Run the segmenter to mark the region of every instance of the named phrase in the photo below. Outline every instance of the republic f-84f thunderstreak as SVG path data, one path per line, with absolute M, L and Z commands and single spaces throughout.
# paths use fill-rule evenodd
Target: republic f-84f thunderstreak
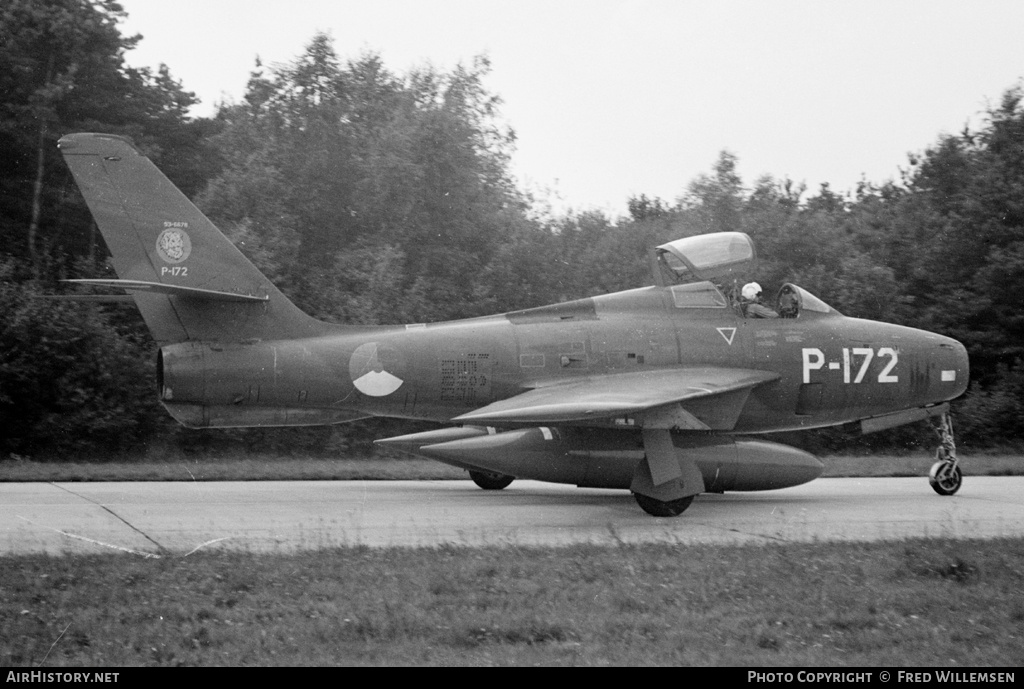
M 736 286 L 753 270 L 757 253 L 747 234 L 734 232 L 699 235 L 664 244 L 652 251 L 653 286 L 497 315 L 450 322 L 391 326 L 348 326 L 321 322 L 300 311 L 127 139 L 105 134 L 72 134 L 60 139 L 60 148 L 109 247 L 118 278 L 75 281 L 129 291 L 158 344 L 157 383 L 160 400 L 173 417 L 189 428 L 333 424 L 376 415 L 450 423 L 451 427 L 377 441 L 462 468 L 484 489 L 501 489 L 515 478 L 630 490 L 643 510 L 657 516 L 678 516 L 699 493 L 774 489 L 801 484 L 820 476 L 823 464 L 806 452 L 749 435 L 853 424 L 867 433 L 929 418 L 941 440 L 930 480 L 937 493 L 952 494 L 962 483 L 947 405 L 967 388 L 969 367 L 966 349 L 954 339 L 911 328 L 846 317 L 802 288 L 788 283 L 779 290 L 772 318 L 756 318 L 745 310 Z

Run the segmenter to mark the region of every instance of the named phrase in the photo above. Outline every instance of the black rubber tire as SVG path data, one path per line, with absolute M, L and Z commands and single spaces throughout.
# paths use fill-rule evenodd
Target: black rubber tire
M 471 479 L 477 486 L 485 490 L 500 490 L 505 488 L 514 481 L 514 477 L 494 472 L 489 472 L 470 470 L 469 473 Z
M 694 499 L 694 495 L 688 496 L 677 500 L 667 501 L 658 500 L 638 493 L 633 493 L 635 500 L 644 511 L 649 514 L 656 517 L 675 517 L 679 515 L 688 508 Z
M 940 461 L 933 465 L 929 473 L 929 482 L 934 491 L 940 495 L 948 496 L 955 494 L 961 487 L 963 478 L 961 470 L 958 466 L 950 473 L 949 468 L 953 463 L 944 461 Z

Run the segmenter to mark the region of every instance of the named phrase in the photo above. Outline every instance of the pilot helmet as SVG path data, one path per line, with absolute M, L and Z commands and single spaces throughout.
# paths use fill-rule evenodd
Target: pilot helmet
M 762 289 L 760 285 L 754 281 L 745 285 L 742 289 L 741 294 L 744 299 L 751 301 L 755 300 L 762 294 Z

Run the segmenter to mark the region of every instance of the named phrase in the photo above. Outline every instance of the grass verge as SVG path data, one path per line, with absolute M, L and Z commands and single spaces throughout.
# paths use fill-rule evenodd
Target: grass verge
M 335 549 L 289 555 L 203 552 L 184 557 L 145 560 L 123 555 L 53 557 L 21 556 L 0 558 L 0 666 L 263 665 L 553 665 L 948 666 L 1019 666 L 1024 658 L 1023 539 L 979 541 L 930 540 L 882 543 L 790 544 L 758 546 L 584 545 L 556 548 Z
M 467 478 L 467 473 L 460 469 L 427 459 L 403 458 L 334 459 L 258 457 L 214 460 L 181 459 L 176 461 L 104 462 L 41 462 L 13 459 L 0 462 L 0 482 L 52 481 L 57 482 L 102 481 L 233 481 L 256 480 L 447 480 Z M 903 456 L 835 456 L 822 458 L 825 465 L 824 477 L 926 476 L 935 460 L 930 454 Z M 1003 455 L 984 455 L 961 458 L 965 475 L 1024 475 L 1024 456 L 1007 454 Z
M 255 457 L 246 459 L 128 462 L 54 462 L 12 461 L 0 462 L 0 482 L 52 481 L 56 482 L 103 481 L 249 481 L 272 480 L 443 480 L 469 478 L 466 471 L 427 459 L 330 459 Z

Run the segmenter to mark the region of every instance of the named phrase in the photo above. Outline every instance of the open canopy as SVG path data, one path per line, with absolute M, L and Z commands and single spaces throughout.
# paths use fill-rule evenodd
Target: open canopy
M 668 282 L 679 283 L 695 281 L 716 280 L 746 274 L 753 270 L 756 259 L 755 248 L 749 236 L 740 232 L 723 232 L 684 238 L 658 246 L 656 250 L 659 265 L 660 277 L 669 276 Z

